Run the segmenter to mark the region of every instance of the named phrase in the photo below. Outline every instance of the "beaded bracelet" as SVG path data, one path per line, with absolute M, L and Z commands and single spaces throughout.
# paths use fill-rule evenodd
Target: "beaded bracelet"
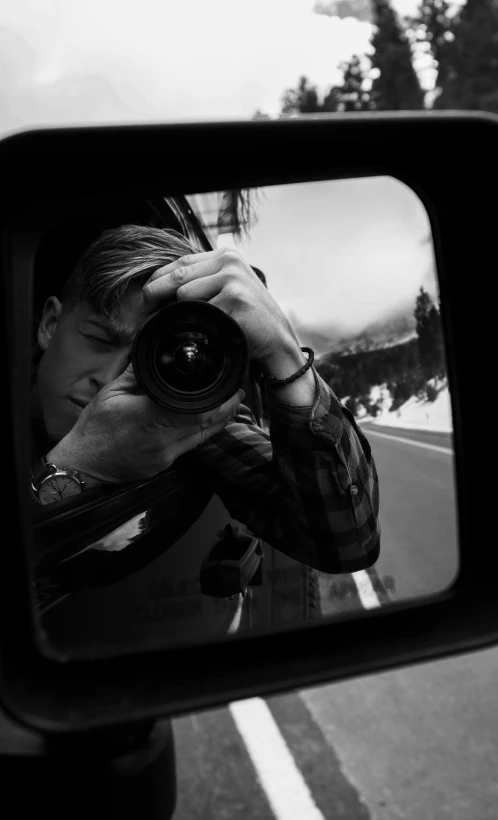
M 301 347 L 301 351 L 308 354 L 308 359 L 304 366 L 294 374 L 285 379 L 278 379 L 273 376 L 268 376 L 261 374 L 271 388 L 282 387 L 296 380 L 304 374 L 312 366 L 314 359 L 314 351 L 308 347 Z

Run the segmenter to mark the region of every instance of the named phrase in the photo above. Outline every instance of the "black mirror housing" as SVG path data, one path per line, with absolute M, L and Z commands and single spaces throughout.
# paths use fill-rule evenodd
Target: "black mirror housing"
M 485 409 L 476 404 L 471 386 L 488 383 L 496 312 L 490 293 L 498 267 L 496 221 L 498 115 L 471 112 L 403 113 L 333 115 L 286 120 L 37 130 L 12 135 L 0 142 L 2 275 L 5 431 L 3 441 L 4 467 L 11 477 L 4 484 L 3 588 L 0 597 L 0 697 L 5 709 L 25 724 L 48 732 L 65 733 L 212 707 L 236 699 L 303 687 L 492 646 L 498 641 L 498 602 L 494 588 L 498 561 L 488 509 L 494 500 L 486 468 L 492 455 L 491 431 L 486 429 Z M 40 206 L 75 198 L 152 196 L 160 190 L 168 195 L 370 175 L 391 175 L 412 188 L 429 213 L 436 255 L 453 411 L 461 571 L 451 588 L 437 595 L 274 635 L 243 637 L 217 643 L 143 653 L 110 660 L 62 661 L 45 657 L 35 641 L 30 600 L 30 572 L 25 560 L 31 537 L 29 499 L 25 490 L 30 481 L 29 422 L 30 331 L 32 295 L 32 250 L 43 235 L 44 226 L 32 223 L 32 247 L 17 247 L 14 226 Z M 14 274 L 13 249 L 23 274 Z

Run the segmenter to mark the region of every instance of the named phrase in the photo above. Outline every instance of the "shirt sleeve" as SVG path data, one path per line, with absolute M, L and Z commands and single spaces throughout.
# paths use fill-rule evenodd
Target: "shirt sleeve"
M 380 548 L 379 493 L 378 475 L 369 443 L 350 412 L 313 368 L 316 387 L 315 400 L 313 406 L 297 407 L 284 404 L 270 395 L 270 432 L 265 432 L 257 425 L 251 412 L 245 406 L 223 432 L 182 458 L 191 469 L 202 469 L 205 479 L 220 497 L 232 517 L 242 522 L 254 533 L 287 555 L 318 570 L 329 573 L 347 573 L 367 568 L 377 561 Z

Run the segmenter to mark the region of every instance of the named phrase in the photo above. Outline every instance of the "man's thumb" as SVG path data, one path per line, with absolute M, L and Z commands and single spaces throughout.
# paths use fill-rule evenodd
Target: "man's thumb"
M 134 374 L 132 362 L 130 362 L 124 371 L 114 380 L 114 388 L 120 391 L 136 394 L 139 390 L 139 386 Z

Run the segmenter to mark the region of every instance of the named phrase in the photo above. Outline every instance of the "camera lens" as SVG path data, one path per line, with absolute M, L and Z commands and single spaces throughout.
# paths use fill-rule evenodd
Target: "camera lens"
M 181 330 L 177 332 L 165 332 L 158 343 L 156 355 L 157 359 L 157 371 L 161 380 L 177 390 L 195 392 L 205 389 L 214 384 L 223 372 L 225 359 L 225 352 L 219 340 L 211 333 L 202 332 L 193 330 Z
M 137 335 L 132 352 L 132 359 L 136 377 L 143 390 L 156 402 L 175 412 L 188 413 L 206 412 L 220 405 L 234 394 L 240 386 L 247 371 L 248 363 L 248 351 L 246 337 L 239 325 L 221 310 L 205 302 L 185 300 L 166 305 L 146 322 Z
M 205 355 L 202 349 L 194 342 L 181 342 L 175 352 L 173 359 L 174 366 L 180 373 L 188 375 L 198 375 L 205 364 Z M 169 358 L 167 353 L 161 357 L 161 363 Z

